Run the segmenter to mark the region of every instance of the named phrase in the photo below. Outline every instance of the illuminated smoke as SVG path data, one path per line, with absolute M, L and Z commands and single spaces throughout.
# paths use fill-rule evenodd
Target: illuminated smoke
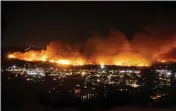
M 88 56 L 88 60 L 96 64 L 101 64 L 101 63 L 105 64 L 122 65 L 140 65 L 144 66 L 145 65 L 149 65 L 150 63 L 150 61 L 147 61 L 144 56 L 142 56 L 139 54 L 133 51 L 133 49 L 131 45 L 126 38 L 126 37 L 123 33 L 116 31 L 111 31 L 110 35 L 108 38 L 96 37 L 90 38 L 87 42 L 85 46 L 84 54 Z
M 65 65 L 72 65 L 95 64 L 113 65 L 134 66 L 146 66 L 150 65 L 153 61 L 165 62 L 169 62 L 172 61 L 176 62 L 176 38 L 175 34 L 176 30 L 157 29 L 153 27 L 149 28 L 143 32 L 138 32 L 136 33 L 131 41 L 127 40 L 127 38 L 123 33 L 113 30 L 112 29 L 108 37 L 94 36 L 87 40 L 85 44 L 84 45 L 84 49 L 82 53 L 80 50 L 81 48 L 77 45 L 73 44 L 69 44 L 64 42 L 58 41 L 52 41 L 47 45 L 46 50 L 36 51 L 32 50 L 27 52 L 21 53 L 23 52 L 14 52 L 13 54 L 9 55 L 9 58 L 14 58 L 22 60 L 31 61 L 48 61 L 54 63 Z
M 151 28 L 147 29 L 145 33 L 136 33 L 131 43 L 134 49 L 139 53 L 143 55 L 149 60 L 154 61 L 156 61 L 164 54 L 162 53 L 166 53 L 175 46 L 176 46 L 176 29 L 172 28 L 164 28 L 158 29 L 153 27 L 149 27 Z M 167 54 L 164 55 L 166 56 L 162 59 L 166 59 L 163 61 L 167 61 L 169 62 L 171 60 L 166 60 L 171 57 L 167 57 Z M 174 56 L 173 58 L 175 58 Z
M 48 45 L 47 46 L 46 50 L 36 51 L 34 51 L 34 50 L 22 53 L 20 52 L 16 52 L 10 55 L 9 54 L 9 58 L 14 58 L 22 60 L 31 61 L 47 61 L 54 62 L 60 64 L 69 64 L 80 65 L 84 64 L 84 60 L 80 53 L 79 48 L 76 46 L 72 46 L 68 44 L 58 41 L 53 41 Z
M 171 47 L 171 48 L 167 50 L 163 50 L 165 51 L 158 53 L 156 56 L 155 54 L 155 58 L 156 58 L 158 62 L 176 62 L 176 47 Z

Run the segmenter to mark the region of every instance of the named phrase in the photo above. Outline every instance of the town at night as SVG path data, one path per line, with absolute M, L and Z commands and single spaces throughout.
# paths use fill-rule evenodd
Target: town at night
M 21 1 L 17 2 L 8 2 L 2 1 L 1 25 L 2 29 L 1 34 L 2 41 L 1 48 L 1 73 L 2 111 L 93 111 L 172 111 L 176 110 L 176 47 L 176 29 L 175 2 L 146 2 L 146 4 L 142 2 L 84 2 L 32 2 L 25 2 Z

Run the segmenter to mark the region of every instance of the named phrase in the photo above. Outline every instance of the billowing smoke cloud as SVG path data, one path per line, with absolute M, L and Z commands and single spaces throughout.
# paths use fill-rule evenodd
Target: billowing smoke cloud
M 84 58 L 81 56 L 80 49 L 77 45 L 72 45 L 59 41 L 52 41 L 47 45 L 46 50 L 36 51 L 32 50 L 24 53 L 18 52 L 16 52 L 8 57 L 12 58 L 16 58 L 21 60 L 32 61 L 45 61 L 56 62 L 62 64 L 83 64 L 84 62 Z
M 23 60 L 32 61 L 45 61 L 56 62 L 62 64 L 87 64 L 91 63 L 96 64 L 103 64 L 126 65 L 141 65 L 139 66 L 150 65 L 153 61 L 160 60 L 171 61 L 175 61 L 176 59 L 176 30 L 172 29 L 173 30 L 166 28 L 168 29 L 163 28 L 159 29 L 154 27 L 147 27 L 144 32 L 138 32 L 136 33 L 131 41 L 127 40 L 127 38 L 124 34 L 120 32 L 115 30 L 111 30 L 109 35 L 108 37 L 94 36 L 87 40 L 84 45 L 84 49 L 82 53 L 80 50 L 81 48 L 77 45 L 73 44 L 69 44 L 64 42 L 58 41 L 52 41 L 47 45 L 46 50 L 36 51 L 31 51 L 23 53 L 19 52 L 15 52 L 14 54 L 10 55 L 11 58 L 15 58 Z
M 83 64 L 84 63 L 84 59 L 80 52 L 80 47 L 77 45 L 73 45 L 59 41 L 52 41 L 47 47 L 46 51 L 45 51 L 47 55 L 49 60 L 55 60 L 53 61 L 61 60 L 65 60 L 69 61 L 69 63 L 79 64 Z
M 51 41 L 49 45 L 48 45 L 46 50 L 45 52 L 47 53 L 48 57 L 55 58 L 55 59 L 62 58 L 62 59 L 65 58 L 72 58 L 72 57 L 74 58 L 79 57 L 81 56 L 80 49 L 79 47 L 75 45 L 71 45 L 60 41 Z
M 176 39 L 175 40 L 176 35 L 175 31 L 166 29 L 156 29 L 152 27 L 148 29 L 147 29 L 145 33 L 144 32 L 142 33 L 136 33 L 131 43 L 132 43 L 133 48 L 138 52 L 143 55 L 145 55 L 148 59 L 152 59 L 156 54 L 161 52 L 162 51 L 166 49 L 164 48 L 172 47 L 172 46 L 174 43 Z
M 105 64 L 108 63 L 112 62 L 112 58 L 116 55 L 124 48 L 125 44 L 128 44 L 128 42 L 124 34 L 120 32 L 116 31 L 111 31 L 110 36 L 109 36 L 106 38 L 104 38 L 100 36 L 95 36 L 86 41 L 84 52 L 84 55 L 88 57 L 88 61 L 89 60 L 92 62 L 97 63 L 104 62 Z
M 176 47 L 173 48 L 168 51 L 168 52 L 164 53 L 163 52 L 160 56 L 161 59 L 171 61 L 176 62 Z
M 159 53 L 155 55 L 155 59 L 156 57 L 158 61 L 164 62 L 168 62 L 168 61 L 172 62 L 176 62 L 176 43 L 175 46 L 168 48 Z
M 124 65 L 146 65 L 150 64 L 150 61 L 146 60 L 145 57 L 134 51 L 133 47 L 131 45 L 124 34 L 120 32 L 113 30 L 111 30 L 110 34 L 111 35 L 106 38 L 100 37 L 101 36 L 91 38 L 88 40 L 85 46 L 84 54 L 88 55 L 88 60 L 93 61 L 93 63 L 100 64 L 107 64 Z

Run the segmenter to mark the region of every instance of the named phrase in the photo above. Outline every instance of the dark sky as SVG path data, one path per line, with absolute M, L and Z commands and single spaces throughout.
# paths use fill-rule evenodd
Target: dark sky
M 44 47 L 52 40 L 61 40 L 71 42 L 84 41 L 91 37 L 94 34 L 101 34 L 102 36 L 106 36 L 111 28 L 115 29 L 120 31 L 126 34 L 129 40 L 131 39 L 134 33 L 142 30 L 145 26 L 154 24 L 158 27 L 166 26 L 175 26 L 176 14 L 176 2 L 2 2 L 2 36 L 2 46 L 24 46 L 32 44 L 38 47 Z

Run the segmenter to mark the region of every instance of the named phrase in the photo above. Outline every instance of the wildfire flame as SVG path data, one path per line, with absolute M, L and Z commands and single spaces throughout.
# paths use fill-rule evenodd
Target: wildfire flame
M 52 63 L 56 63 L 62 65 L 80 65 L 91 64 L 85 61 L 87 60 L 82 60 L 84 59 L 80 60 L 72 59 L 73 60 L 69 59 L 60 59 L 54 60 L 50 59 L 46 56 L 45 55 L 40 57 L 34 57 L 36 56 L 32 57 L 30 56 L 31 54 L 28 56 L 22 58 L 18 58 L 20 57 L 14 53 L 15 54 L 12 54 L 8 55 L 8 58 L 11 59 L 16 59 L 28 61 L 48 61 Z M 125 56 L 127 57 L 123 56 L 117 56 L 119 57 L 115 57 L 113 62 L 113 59 L 112 62 L 105 62 L 102 58 L 100 62 L 96 62 L 93 64 L 108 65 L 112 65 L 127 66 L 149 66 L 150 64 L 150 62 L 143 58 L 136 58 Z
M 12 59 L 10 58 L 16 58 L 13 54 L 9 54 L 8 57 L 8 58 Z
M 76 45 L 72 45 L 58 41 L 54 41 L 50 42 L 51 43 L 47 45 L 46 50 L 37 51 L 33 50 L 27 50 L 29 51 L 23 53 L 21 52 L 15 52 L 11 54 L 7 55 L 9 59 L 16 59 L 28 61 L 47 61 L 52 63 L 56 63 L 60 65 L 79 65 L 92 64 L 109 65 L 130 66 L 150 66 L 153 61 L 157 61 L 165 63 L 165 62 L 174 61 L 176 62 L 176 37 L 171 36 L 171 40 L 170 38 L 169 41 L 165 39 L 161 40 L 160 39 L 159 37 L 165 35 L 160 35 L 161 32 L 148 34 L 149 35 L 143 34 L 136 34 L 133 39 L 129 42 L 126 38 L 125 35 L 120 32 L 114 31 L 112 31 L 109 37 L 106 39 L 102 37 L 93 37 L 88 40 L 87 41 L 84 47 L 84 51 L 82 52 L 80 51 L 80 47 Z M 155 39 L 148 39 L 151 38 L 155 36 Z M 149 36 L 153 36 L 151 37 L 147 37 Z
M 59 64 L 67 64 L 67 65 L 72 63 L 68 60 L 57 60 L 59 61 L 55 61 Z

